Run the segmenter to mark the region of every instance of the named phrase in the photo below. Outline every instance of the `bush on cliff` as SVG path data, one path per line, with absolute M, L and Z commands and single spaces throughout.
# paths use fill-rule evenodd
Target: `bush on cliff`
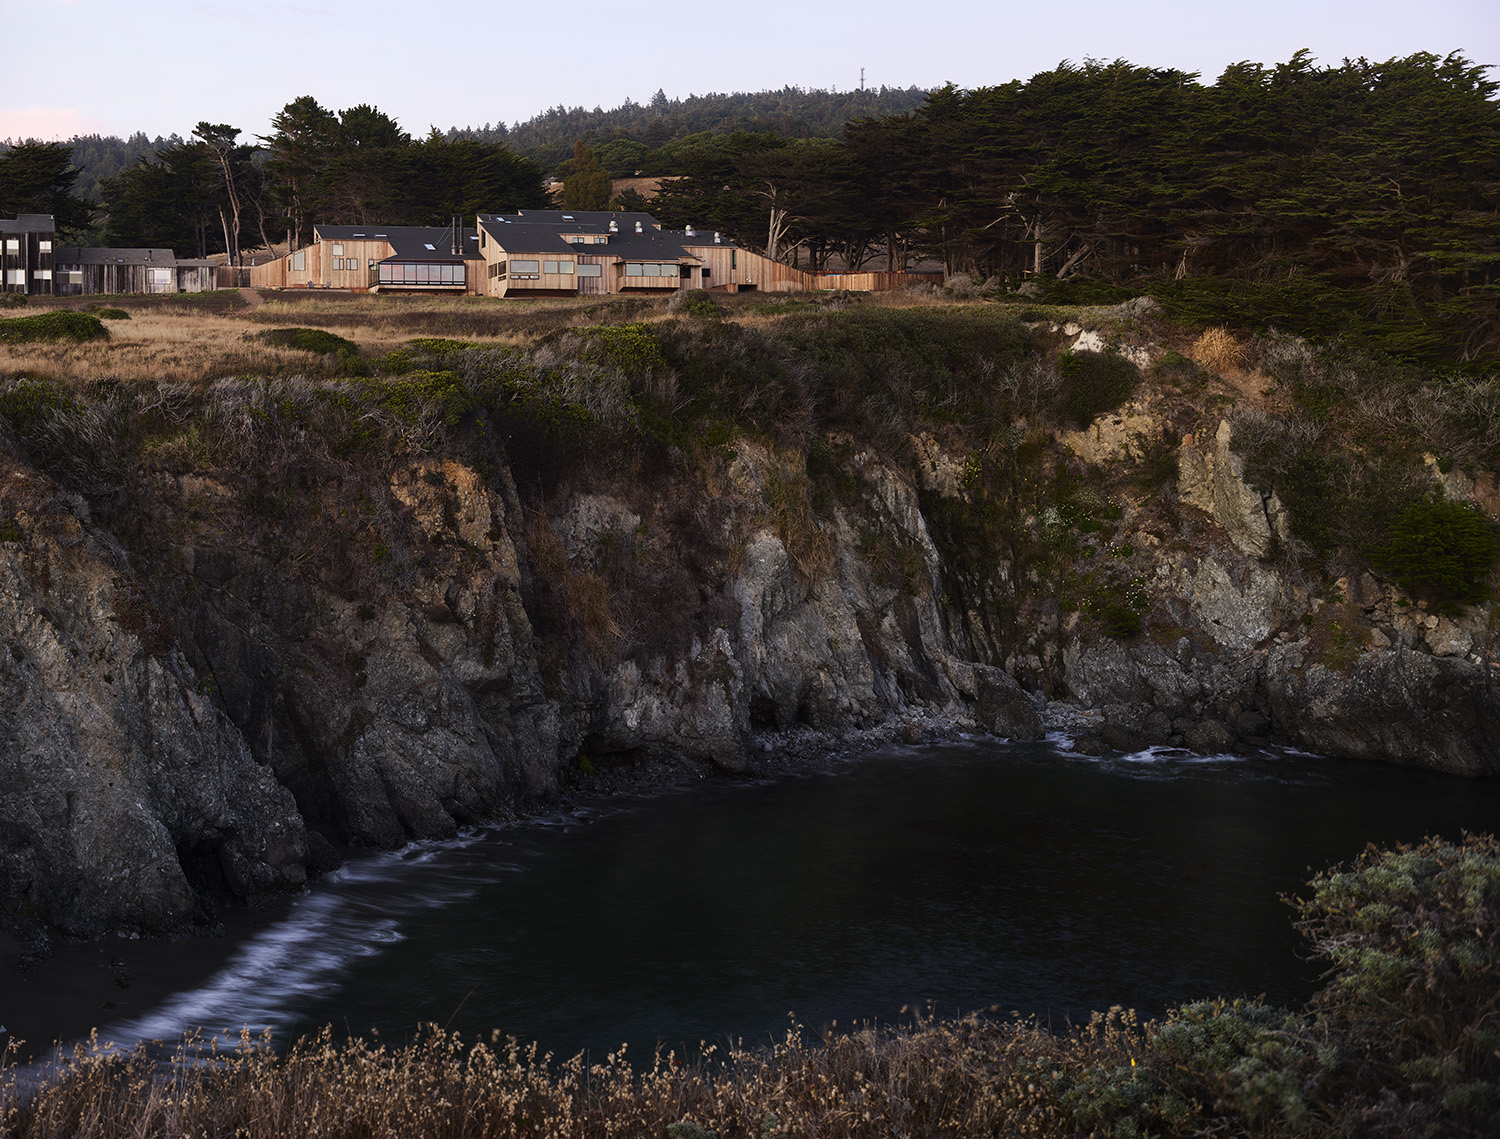
M 1483 601 L 1490 595 L 1490 579 L 1500 544 L 1493 525 L 1478 508 L 1468 504 L 1431 499 L 1408 506 L 1393 526 L 1389 543 L 1377 556 L 1377 561 L 1408 592 L 1446 608 Z
M 1064 383 L 1062 410 L 1078 429 L 1086 428 L 1099 415 L 1117 409 L 1133 396 L 1140 382 L 1140 374 L 1136 365 L 1117 352 L 1065 352 L 1059 360 Z

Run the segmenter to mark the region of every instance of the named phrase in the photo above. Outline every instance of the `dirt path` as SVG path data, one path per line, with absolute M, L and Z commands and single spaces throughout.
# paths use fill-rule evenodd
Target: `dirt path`
M 253 288 L 244 287 L 238 289 L 239 293 L 243 296 L 247 304 L 248 308 L 253 309 L 259 307 L 265 303 L 264 298 Z

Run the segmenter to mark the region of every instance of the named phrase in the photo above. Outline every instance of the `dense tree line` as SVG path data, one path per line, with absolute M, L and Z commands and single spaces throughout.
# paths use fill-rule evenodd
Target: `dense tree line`
M 71 144 L 32 142 L 10 144 L 0 155 L 0 216 L 13 216 L 23 213 L 53 214 L 58 229 L 68 232 L 84 232 L 93 224 L 93 208 L 76 190 L 80 172 L 72 164 Z
M 657 211 L 669 221 L 713 225 L 777 255 L 822 265 L 836 251 L 849 266 L 900 267 L 915 253 L 940 259 L 947 270 L 1018 285 L 1026 277 L 1114 286 L 1212 281 L 1225 288 L 1271 285 L 1319 331 L 1320 297 L 1334 291 L 1369 317 L 1404 327 L 1412 351 L 1454 350 L 1467 357 L 1500 353 L 1500 105 L 1485 69 L 1455 54 L 1320 66 L 1303 51 L 1281 65 L 1236 64 L 1209 86 L 1192 73 L 1089 61 L 993 88 L 936 90 L 912 113 L 853 121 L 836 141 L 744 132 L 682 139 L 675 154 L 682 180 L 666 186 Z
M 240 139 L 241 131 L 226 124 L 199 123 L 191 139 L 171 144 L 100 183 L 107 217 L 106 244 L 167 246 L 200 254 L 227 250 L 236 259 L 242 245 L 268 245 L 283 239 L 298 247 L 310 241 L 314 224 L 443 225 L 456 215 L 548 205 L 539 168 L 501 143 L 446 137 L 436 132 L 416 141 L 393 119 L 373 106 L 362 105 L 334 113 L 307 96 L 289 102 L 272 121 L 273 132 L 260 148 Z

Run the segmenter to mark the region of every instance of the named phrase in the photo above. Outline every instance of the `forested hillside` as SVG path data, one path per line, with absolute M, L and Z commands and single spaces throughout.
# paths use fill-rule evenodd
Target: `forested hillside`
M 741 131 L 772 134 L 787 138 L 836 138 L 851 121 L 906 113 L 919 107 L 928 91 L 914 87 L 837 91 L 785 87 L 777 91 L 720 93 L 670 98 L 660 89 L 646 105 L 627 100 L 611 110 L 556 106 L 508 129 L 502 124 L 450 129 L 448 137 L 470 137 L 485 141 L 503 141 L 550 172 L 572 155 L 575 141 L 586 136 L 594 143 L 602 166 L 615 178 L 636 173 L 658 175 L 675 173 L 670 144 L 698 134 L 725 134 Z

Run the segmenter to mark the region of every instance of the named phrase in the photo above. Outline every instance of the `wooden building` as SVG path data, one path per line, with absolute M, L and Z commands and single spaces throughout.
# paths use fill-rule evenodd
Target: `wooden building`
M 53 216 L 42 214 L 22 214 L 14 219 L 0 218 L 0 291 L 44 296 L 53 294 L 55 225 Z
M 475 228 L 448 227 L 316 226 L 312 245 L 250 270 L 250 284 L 257 288 L 330 288 L 356 291 L 530 297 L 668 293 L 690 289 L 789 292 L 844 288 L 873 290 L 898 287 L 912 278 L 904 274 L 858 274 L 842 278 L 796 269 L 734 244 L 717 233 L 666 230 L 648 213 L 599 211 L 522 210 L 510 215 L 478 214 Z
M 60 247 L 56 250 L 54 290 L 58 296 L 192 293 L 213 290 L 217 285 L 217 270 L 214 262 L 177 258 L 171 249 L 157 248 Z
M 481 295 L 484 291 L 484 261 L 478 250 L 479 237 L 477 231 L 455 225 L 447 227 L 315 226 L 311 245 L 250 269 L 250 285 L 256 288 L 325 288 L 384 293 Z

